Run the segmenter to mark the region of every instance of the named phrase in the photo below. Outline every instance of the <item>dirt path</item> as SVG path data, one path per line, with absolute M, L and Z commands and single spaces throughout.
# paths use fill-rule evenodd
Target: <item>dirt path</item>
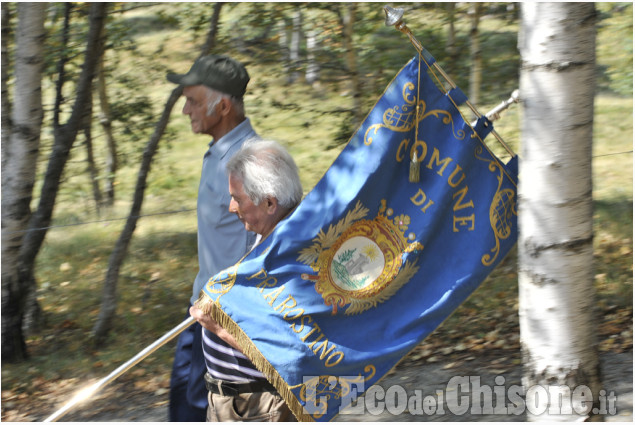
M 521 381 L 521 368 L 516 354 L 502 351 L 475 357 L 468 354 L 448 356 L 437 362 L 424 362 L 420 359 L 408 357 L 392 372 L 381 381 L 380 386 L 389 394 L 406 394 L 408 398 L 413 400 L 411 408 L 420 414 L 409 414 L 404 401 L 389 406 L 385 405 L 383 397 L 376 397 L 377 404 L 366 402 L 362 413 L 345 411 L 334 420 L 340 422 L 405 421 L 442 421 L 511 422 L 525 421 L 525 414 L 479 414 L 472 409 L 475 405 L 470 401 L 474 393 L 483 394 L 485 406 L 495 406 L 500 392 L 508 396 L 504 404 L 513 411 L 515 406 L 511 401 L 510 393 Z M 114 384 L 92 401 L 64 417 L 62 421 L 101 422 L 167 422 L 167 388 L 158 388 L 155 392 L 139 391 L 133 379 Z M 616 412 L 605 417 L 606 421 L 633 421 L 633 377 L 632 373 L 633 357 L 632 351 L 621 353 L 602 353 L 601 358 L 607 402 L 612 394 L 616 396 L 613 403 Z M 464 376 L 471 376 L 479 380 L 472 383 L 471 392 L 452 384 L 461 383 Z M 47 411 L 37 415 L 31 415 L 27 420 L 41 421 L 53 412 Z M 469 407 L 464 414 L 455 415 L 465 406 Z M 443 403 L 438 403 L 439 397 L 437 392 L 443 393 Z M 428 405 L 414 403 L 427 398 Z M 480 385 L 480 391 L 474 391 L 476 382 Z M 491 395 L 485 387 L 493 388 Z M 461 402 L 457 404 L 457 397 L 463 397 Z M 612 407 L 608 402 L 607 410 Z
M 364 414 L 349 414 L 345 411 L 337 417 L 336 421 L 402 421 L 448 422 L 452 421 L 479 422 L 512 422 L 525 421 L 526 417 L 521 408 L 516 408 L 509 395 L 513 393 L 514 385 L 521 385 L 522 368 L 508 361 L 493 362 L 484 367 L 482 359 L 460 360 L 450 367 L 445 368 L 437 364 L 416 365 L 407 363 L 398 367 L 392 374 L 384 378 L 380 384 L 387 394 L 398 394 L 400 389 L 388 390 L 393 386 L 402 387 L 413 401 L 429 396 L 427 409 L 412 403 L 418 414 L 401 413 L 395 416 L 405 405 L 392 405 L 393 413 L 384 408 L 381 412 L 369 412 L 367 408 Z M 632 421 L 632 396 L 633 390 L 632 367 L 633 361 L 632 352 L 619 354 L 609 353 L 601 356 L 604 379 L 604 388 L 608 397 L 612 391 L 616 397 L 615 403 L 615 414 L 606 416 L 605 421 Z M 479 406 L 472 402 L 472 397 L 483 397 L 483 406 L 498 407 L 497 401 L 502 399 L 505 405 L 518 414 L 487 414 L 485 407 L 479 413 Z M 467 388 L 467 380 L 466 376 L 472 376 L 474 380 Z M 465 386 L 458 388 L 452 383 L 459 383 Z M 444 394 L 441 403 L 438 393 Z M 421 397 L 417 395 L 416 390 L 420 390 Z M 371 402 L 371 411 L 376 406 Z M 466 411 L 462 414 L 452 414 L 462 411 Z

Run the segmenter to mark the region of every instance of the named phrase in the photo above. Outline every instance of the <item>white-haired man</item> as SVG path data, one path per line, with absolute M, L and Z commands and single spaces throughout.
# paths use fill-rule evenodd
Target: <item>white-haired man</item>
M 238 216 L 246 230 L 254 232 L 258 235 L 258 242 L 268 236 L 275 228 L 279 221 L 285 218 L 299 203 L 302 197 L 302 189 L 296 164 L 290 154 L 280 145 L 273 141 L 256 141 L 245 143 L 242 147 L 226 164 L 231 200 L 228 210 Z M 232 370 L 230 380 L 226 375 L 218 373 L 218 368 L 208 361 L 208 371 L 205 377 L 209 392 L 208 421 L 293 421 L 294 417 L 285 402 L 275 389 L 245 356 L 236 340 L 210 317 L 195 306 L 190 309 L 190 313 L 204 328 L 203 342 L 206 359 L 220 359 L 224 353 L 238 362 L 223 365 Z M 231 350 L 221 350 L 224 344 L 230 345 Z

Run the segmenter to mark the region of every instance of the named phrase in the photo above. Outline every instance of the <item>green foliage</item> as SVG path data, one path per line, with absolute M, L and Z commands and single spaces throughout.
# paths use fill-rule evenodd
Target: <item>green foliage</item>
M 593 183 L 593 194 L 595 202 L 594 219 L 594 236 L 596 280 L 601 304 L 606 306 L 617 305 L 632 305 L 633 236 L 633 156 L 632 152 L 633 130 L 633 98 L 625 98 L 600 96 L 596 100 L 595 107 L 596 111 L 594 136 Z
M 125 149 L 130 148 L 129 144 L 133 143 L 135 153 L 139 153 L 143 145 L 139 142 L 145 142 L 151 130 L 155 119 L 153 112 L 154 105 L 150 98 L 144 95 L 130 96 L 126 97 L 124 93 L 129 92 L 134 93 L 138 87 L 125 90 L 116 93 L 111 99 L 111 118 L 118 130 L 116 134 L 117 138 L 120 142 L 119 147 Z M 122 158 L 128 157 L 124 154 Z
M 133 38 L 139 35 L 178 29 L 180 23 L 176 16 L 159 11 L 158 13 L 142 14 L 125 14 L 122 18 L 115 21 L 121 27 L 126 38 Z M 143 8 L 152 6 L 140 6 Z
M 86 47 L 85 42 L 88 25 L 86 17 L 88 10 L 87 5 L 60 2 L 48 4 L 48 19 L 45 26 L 47 43 L 44 44 L 44 57 L 43 76 L 52 86 L 59 85 L 59 70 L 60 62 L 64 60 L 64 74 L 61 109 L 62 114 L 70 112 L 74 96 L 75 84 L 81 71 L 83 56 Z M 66 8 L 70 10 L 68 31 L 64 27 Z M 51 96 L 51 106 L 53 103 Z
M 151 15 L 160 22 L 164 28 L 178 28 L 191 34 L 192 38 L 205 37 L 209 27 L 209 23 L 213 8 L 214 3 L 183 2 L 177 7 L 173 4 L 168 4 L 153 8 L 153 14 L 145 14 L 141 17 L 146 20 Z M 154 26 L 150 29 L 155 32 L 158 28 Z M 147 29 L 144 33 L 148 33 Z
M 595 4 L 599 12 L 599 16 L 597 48 L 597 60 L 600 73 L 599 80 L 599 86 L 601 90 L 609 90 L 622 95 L 633 95 L 632 83 L 633 75 L 633 3 L 600 2 Z

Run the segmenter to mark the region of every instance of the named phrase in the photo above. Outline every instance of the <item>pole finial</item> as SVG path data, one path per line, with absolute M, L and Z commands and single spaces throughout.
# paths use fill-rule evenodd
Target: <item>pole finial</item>
M 389 6 L 385 6 L 384 9 L 386 15 L 385 26 L 394 26 L 399 24 L 402 20 L 404 13 L 404 8 L 393 8 Z

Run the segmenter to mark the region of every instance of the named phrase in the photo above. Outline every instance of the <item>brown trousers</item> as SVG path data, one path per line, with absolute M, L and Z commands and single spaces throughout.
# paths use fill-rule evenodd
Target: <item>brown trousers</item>
M 209 406 L 207 412 L 207 422 L 239 422 L 246 421 L 269 422 L 294 422 L 297 421 L 287 405 L 279 394 L 267 392 L 249 393 L 245 393 L 234 396 L 224 396 L 209 392 L 208 395 Z

